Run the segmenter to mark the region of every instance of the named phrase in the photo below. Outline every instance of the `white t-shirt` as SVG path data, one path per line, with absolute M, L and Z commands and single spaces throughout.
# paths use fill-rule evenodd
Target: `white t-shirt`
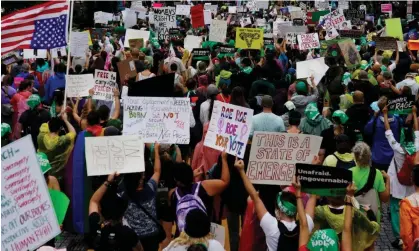
M 280 231 L 279 231 L 277 219 L 274 217 L 268 212 L 262 217 L 262 220 L 260 221 L 260 225 L 264 232 L 266 237 L 266 241 L 268 248 L 269 251 L 275 251 L 277 250 L 278 242 L 280 235 Z M 282 221 L 282 223 L 286 226 L 289 231 L 292 231 L 297 225 L 295 221 L 294 222 L 290 222 Z M 309 215 L 306 215 L 309 231 L 311 232 L 314 227 L 314 223 L 312 219 Z
M 182 60 L 176 57 L 169 57 L 171 58 L 167 58 L 164 60 L 164 64 L 170 69 L 171 64 L 175 63 L 177 66 L 177 73 L 180 74 L 185 71 L 186 71 L 186 69 L 182 62 Z
M 396 63 L 394 61 L 392 64 L 388 66 L 388 70 L 391 74 L 392 72 L 396 67 Z
M 208 251 L 220 251 L 225 250 L 224 248 L 218 241 L 214 240 L 209 240 L 209 242 Z M 190 247 L 189 246 L 183 245 L 180 246 L 180 245 L 172 247 L 172 242 L 162 251 L 188 251 L 186 250 Z

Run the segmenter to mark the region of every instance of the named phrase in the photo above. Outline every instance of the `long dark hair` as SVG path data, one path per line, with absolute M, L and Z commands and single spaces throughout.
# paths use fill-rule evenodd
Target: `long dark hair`
M 246 107 L 248 106 L 244 96 L 244 91 L 242 87 L 238 86 L 234 88 L 233 89 L 231 93 L 231 99 L 230 104 L 236 105 L 244 107 Z
M 211 119 L 211 117 L 213 109 L 214 104 L 216 97 L 216 95 L 211 95 L 209 98 L 210 104 L 208 118 L 209 122 Z

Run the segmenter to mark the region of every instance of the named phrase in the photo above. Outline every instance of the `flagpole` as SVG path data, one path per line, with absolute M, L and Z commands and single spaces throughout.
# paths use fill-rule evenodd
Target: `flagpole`
M 69 24 L 68 28 L 66 29 L 67 37 L 67 42 L 68 50 L 67 57 L 67 61 L 66 78 L 69 74 L 70 66 L 71 59 L 70 61 L 71 55 L 71 47 L 70 45 L 72 28 L 74 4 L 74 0 L 69 0 L 69 7 L 67 17 L 67 22 L 65 23 Z M 63 107 L 65 113 L 67 102 L 67 97 L 66 93 L 67 85 L 67 80 L 66 80 L 66 84 L 64 92 L 64 98 Z

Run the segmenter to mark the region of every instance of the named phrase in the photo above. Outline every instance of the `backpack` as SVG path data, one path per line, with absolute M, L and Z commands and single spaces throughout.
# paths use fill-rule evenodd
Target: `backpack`
M 277 250 L 298 251 L 299 247 L 299 233 L 300 227 L 299 222 L 297 222 L 297 226 L 291 231 L 289 231 L 287 227 L 280 221 L 278 221 L 278 227 L 280 232 L 280 236 L 278 241 Z
M 195 183 L 192 187 L 192 193 L 194 194 L 187 194 L 183 196 L 179 196 L 179 190 L 177 187 L 175 193 L 178 201 L 177 204 L 176 208 L 177 222 L 178 228 L 180 232 L 184 230 L 185 225 L 186 217 L 189 211 L 193 209 L 199 209 L 206 213 L 206 208 L 200 197 L 198 195 L 201 181 L 197 183 Z
M 374 188 L 374 184 L 376 173 L 376 169 L 374 168 L 370 168 L 369 176 L 365 185 L 355 193 L 355 197 L 359 204 L 362 205 L 371 205 L 369 206 L 372 211 L 373 211 L 376 216 L 378 215 L 379 207 L 377 192 Z
M 393 160 L 397 175 L 397 178 L 400 184 L 407 186 L 412 186 L 413 184 L 411 177 L 412 177 L 412 172 L 415 165 L 416 151 L 415 153 L 411 155 L 407 154 L 405 155 L 405 159 L 401 168 L 398 170 L 394 157 Z
M 356 166 L 355 162 L 354 160 L 346 162 L 347 161 L 343 161 L 340 159 L 334 154 L 333 155 L 337 160 L 337 162 L 336 167 L 339 168 L 347 169 L 347 170 L 355 166 Z

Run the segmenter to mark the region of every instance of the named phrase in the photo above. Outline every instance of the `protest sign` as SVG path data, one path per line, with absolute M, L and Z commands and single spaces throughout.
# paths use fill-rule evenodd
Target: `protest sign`
M 89 46 L 93 45 L 90 32 L 89 30 L 86 30 L 82 32 L 88 33 L 88 44 Z
M 124 28 L 130 28 L 136 25 L 137 23 L 137 17 L 138 15 L 136 11 L 127 8 L 121 12 L 122 14 L 123 21 L 124 25 Z
M 391 3 L 389 4 L 381 4 L 381 12 L 384 13 L 392 13 L 392 5 Z
M 2 148 L 1 197 L 1 201 L 2 205 L 1 210 L 2 216 L 1 223 L 2 235 L 1 233 L 2 250 L 35 250 L 42 245 L 56 236 L 61 232 L 48 191 L 44 176 L 39 165 L 35 149 L 33 145 L 31 136 L 29 135 L 2 147 Z
M 208 48 L 194 48 L 192 51 L 194 57 L 202 57 L 206 56 L 207 58 L 210 54 L 210 49 Z
M 198 4 L 200 5 L 192 6 L 190 10 L 192 26 L 193 28 L 197 28 L 205 26 L 203 9 L 203 5 L 202 4 Z
M 108 24 L 109 21 L 112 21 L 113 17 L 113 15 L 114 14 L 105 12 L 99 11 L 98 12 L 94 12 L 94 19 L 95 23 L 104 24 Z
M 176 5 L 176 15 L 180 15 L 189 16 L 190 13 L 191 5 Z
M 117 63 L 118 71 L 120 75 L 120 79 L 121 83 L 124 83 L 124 79 L 126 74 L 128 74 L 130 78 L 136 77 L 137 73 L 134 61 L 132 60 L 127 59 Z
M 142 5 L 142 1 L 131 1 L 131 4 L 130 9 L 134 10 L 138 12 L 142 11 L 146 8 Z
M 1 59 L 1 62 L 6 65 L 6 66 L 17 62 L 18 60 L 17 56 L 13 54 L 11 55 L 9 55 Z
M 128 96 L 141 97 L 174 97 L 174 90 L 173 86 L 175 73 L 168 73 L 170 74 L 165 74 L 158 76 L 135 82 L 129 82 L 128 91 Z
M 156 35 L 159 41 L 160 40 L 164 40 L 169 39 L 169 29 L 171 28 L 175 28 L 177 27 L 176 20 L 176 11 L 175 7 L 163 7 L 159 8 L 155 8 L 154 11 L 153 18 L 154 30 L 156 31 Z
M 218 42 L 224 43 L 226 39 L 227 27 L 227 21 L 221 20 L 217 20 L 213 19 L 211 25 L 209 35 L 209 41 Z
M 68 209 L 70 202 L 69 198 L 62 192 L 57 190 L 49 189 L 49 192 L 53 207 L 56 214 L 58 222 L 61 226 L 65 218 L 66 213 Z
M 220 46 L 219 49 L 219 54 L 222 58 L 222 56 L 230 57 L 234 57 L 235 51 L 237 49 L 225 46 Z
M 310 135 L 267 132 L 262 132 L 258 131 L 254 132 L 247 171 L 247 175 L 253 184 L 284 185 L 290 185 L 294 176 L 296 163 L 311 163 L 313 159 L 318 153 L 322 139 L 321 137 Z
M 150 31 L 139 30 L 131 29 L 126 29 L 124 44 L 125 49 L 130 47 L 129 40 L 134 39 L 143 39 L 144 46 L 149 39 L 150 33 Z
M 385 29 L 386 33 L 387 36 L 392 37 L 398 38 L 398 40 L 403 41 L 403 33 L 402 29 L 401 20 L 400 18 L 393 18 L 389 19 L 385 19 L 386 27 Z
M 204 10 L 209 10 L 215 15 L 216 15 L 218 10 L 218 6 L 217 5 L 205 4 L 204 6 Z
M 296 18 L 291 21 L 293 21 L 293 25 L 296 26 L 304 26 L 304 20 L 301 18 Z
M 24 49 L 23 52 L 23 57 L 24 59 L 28 59 L 45 58 L 43 59 L 47 58 L 47 50 L 45 49 Z
M 153 3 L 152 6 L 154 8 L 161 8 L 165 5 L 162 3 Z
M 191 115 L 190 98 L 174 98 L 152 97 L 126 97 L 124 100 L 124 127 L 123 131 L 124 135 L 138 135 L 143 139 L 145 143 L 152 143 L 156 142 L 174 144 L 188 144 L 190 139 L 190 117 Z
M 419 50 L 419 40 L 409 40 L 408 42 L 408 46 L 409 50 Z
M 57 58 L 62 57 L 67 55 L 66 51 L 66 47 L 64 46 L 65 47 L 54 48 L 50 50 L 50 51 L 52 58 Z
M 200 48 L 200 45 L 202 41 L 202 37 L 200 36 L 187 35 L 184 40 L 184 48 L 188 50 L 190 52 L 195 48 Z
M 395 38 L 391 37 L 383 37 L 373 36 L 372 39 L 375 43 L 376 49 L 383 50 L 393 50 L 393 51 L 397 50 L 397 43 Z
M 328 30 L 333 27 L 335 28 L 339 28 L 340 27 L 342 23 L 346 21 L 345 17 L 343 13 L 343 10 L 339 9 L 337 9 L 332 12 L 326 15 L 319 19 L 320 24 L 327 30 Z
M 346 10 L 349 9 L 349 2 L 346 0 L 339 0 L 338 3 L 339 10 L 340 9 Z
M 119 88 L 116 82 L 116 72 L 112 72 L 100 70 L 95 70 L 95 74 L 94 77 L 95 81 L 94 88 L 94 94 L 92 98 L 96 100 L 102 100 L 113 101 L 113 95 L 114 97 L 113 91 L 115 88 Z
M 172 28 L 170 29 L 169 30 L 169 40 L 179 40 L 183 39 L 183 36 L 179 28 Z
M 13 80 L 13 82 L 17 90 L 19 88 L 20 84 L 24 79 L 23 77 L 14 77 Z
M 253 110 L 248 108 L 224 103 L 219 101 L 215 101 L 208 131 L 204 141 L 204 145 L 211 148 L 222 151 L 225 151 L 230 154 L 242 158 L 244 157 L 246 147 L 252 124 Z
M 320 46 L 319 38 L 317 33 L 311 33 L 307 34 L 302 34 L 297 36 L 298 43 L 299 47 L 300 50 L 304 50 L 309 49 L 319 48 Z
M 388 106 L 388 110 L 389 114 L 409 114 L 412 112 L 412 108 L 414 104 L 415 98 L 412 94 L 411 96 L 406 96 L 389 99 L 387 104 Z
M 350 20 L 353 25 L 361 25 L 364 23 L 365 17 L 365 10 L 350 9 L 346 9 L 345 8 L 344 13 L 346 20 Z
M 342 168 L 330 167 L 315 165 L 308 164 L 304 164 L 296 163 L 296 177 L 297 175 L 301 184 L 302 191 L 308 193 L 323 196 L 344 196 L 346 193 L 346 188 L 352 181 L 352 171 Z
M 66 93 L 67 97 L 85 97 L 89 96 L 89 89 L 93 88 L 94 87 L 94 83 L 93 74 L 81 74 L 79 75 L 66 75 Z
M 359 10 L 363 10 L 367 11 L 367 9 L 366 5 L 360 5 L 359 8 Z
M 357 66 L 361 61 L 361 57 L 355 45 L 351 39 L 347 39 L 343 41 L 339 41 L 338 44 L 341 50 L 343 57 L 344 55 L 345 62 L 348 68 L 352 68 Z
M 307 18 L 307 24 L 317 24 L 319 21 L 321 16 L 324 16 L 331 12 L 328 10 L 322 10 L 324 11 L 307 12 L 306 16 Z
M 315 5 L 316 9 L 328 9 L 329 7 L 329 1 L 317 0 L 315 1 Z
M 70 36 L 71 40 L 70 45 L 70 50 L 71 56 L 80 57 L 86 57 L 86 53 L 88 48 L 89 38 L 88 33 L 84 32 L 74 32 L 72 31 Z
M 215 223 L 211 223 L 210 229 L 211 235 L 212 233 L 213 239 L 215 239 L 217 241 L 224 247 L 225 243 L 225 227 L 221 225 L 219 225 Z
M 348 37 L 346 38 L 358 38 L 362 37 L 363 33 L 361 30 L 340 30 L 338 31 L 340 36 L 340 37 L 344 38 Z
M 212 15 L 210 10 L 204 10 L 204 19 L 205 25 L 213 23 L 212 22 Z
M 235 6 L 228 6 L 228 13 L 234 14 L 237 13 L 237 7 Z
M 290 12 L 290 16 L 292 20 L 297 19 L 303 19 L 304 14 L 303 11 L 299 10 L 300 11 L 292 11 Z
M 236 48 L 245 49 L 259 49 L 262 47 L 263 43 L 263 29 L 253 28 L 237 28 L 236 31 L 236 41 L 235 46 Z
M 144 47 L 144 40 L 142 38 L 138 38 L 136 39 L 129 39 L 129 46 L 131 50 L 136 49 L 134 48 L 139 49 L 140 49 Z
M 297 43 L 297 39 L 298 35 L 305 34 L 305 32 L 287 32 L 285 36 L 286 42 L 287 44 L 296 45 Z
M 97 137 L 86 137 L 85 142 L 85 152 L 86 160 L 87 176 L 92 176 L 107 175 L 115 172 L 122 173 L 133 173 L 142 172 L 145 170 L 144 159 L 144 143 L 140 136 L 135 135 L 131 136 L 119 136 Z
M 339 34 L 335 28 L 332 28 L 326 32 L 326 34 L 325 39 L 327 40 L 331 40 L 337 37 L 338 35 L 339 37 Z
M 351 21 L 345 21 L 341 23 L 338 28 L 340 30 L 350 30 L 352 26 Z
M 314 81 L 317 85 L 318 84 L 329 68 L 325 63 L 324 57 L 320 57 L 322 58 L 319 58 L 297 62 L 296 69 L 296 75 L 297 79 L 305 79 L 314 76 Z
M 264 37 L 263 39 L 264 41 L 264 45 L 266 46 L 270 46 L 274 45 L 274 38 L 268 38 Z

